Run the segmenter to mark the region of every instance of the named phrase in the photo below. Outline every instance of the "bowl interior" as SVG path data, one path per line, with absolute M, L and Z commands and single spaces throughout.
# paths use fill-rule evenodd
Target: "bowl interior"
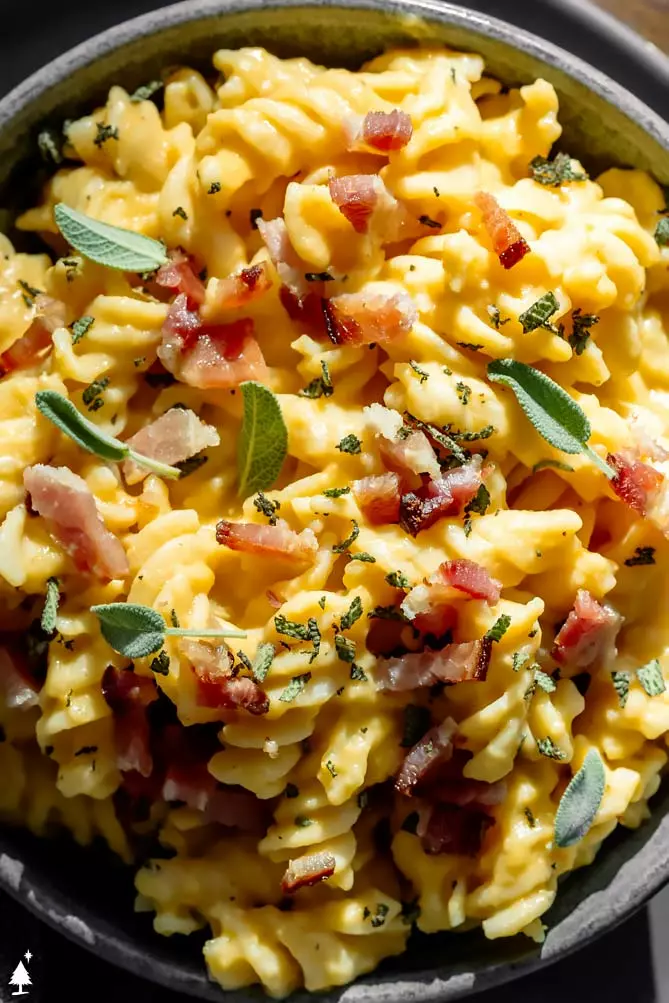
M 187 62 L 208 70 L 216 47 L 264 46 L 280 56 L 306 55 L 320 63 L 354 67 L 389 46 L 436 42 L 482 53 L 489 72 L 509 84 L 525 83 L 542 76 L 554 84 L 559 94 L 564 132 L 560 145 L 580 157 L 592 172 L 614 164 L 649 169 L 661 181 L 669 184 L 669 128 L 632 96 L 584 64 L 541 41 L 483 15 L 430 0 L 384 3 L 380 0 L 364 0 L 266 5 L 260 0 L 193 0 L 121 25 L 55 61 L 0 102 L 0 206 L 9 216 L 33 199 L 44 174 L 35 157 L 35 132 L 46 124 L 59 125 L 101 101 L 112 82 L 132 88 L 156 76 L 165 65 Z M 669 878 L 669 821 L 661 819 L 669 804 L 669 790 L 656 795 L 654 818 L 638 831 L 617 835 L 606 843 L 595 866 L 566 881 L 548 918 L 549 935 L 541 948 L 522 936 L 509 941 L 486 942 L 480 933 L 414 938 L 410 952 L 350 987 L 321 995 L 324 1003 L 342 1000 L 388 1001 L 454 999 L 502 981 L 572 950 L 625 917 Z M 198 938 L 160 938 L 153 934 L 149 917 L 132 914 L 132 876 L 99 848 L 86 852 L 69 842 L 44 842 L 17 830 L 0 830 L 0 884 L 62 932 L 128 969 L 172 988 L 217 1000 L 221 991 L 206 979 Z M 229 994 L 239 1000 L 265 998 L 258 989 Z M 308 1001 L 306 993 L 293 998 Z

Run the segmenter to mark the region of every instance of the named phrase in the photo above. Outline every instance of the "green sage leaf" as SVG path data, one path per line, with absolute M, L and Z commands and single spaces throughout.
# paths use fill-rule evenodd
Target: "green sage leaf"
M 555 844 L 561 848 L 566 848 L 580 841 L 589 830 L 599 809 L 604 794 L 606 781 L 604 765 L 600 755 L 595 749 L 589 749 L 581 768 L 572 779 L 563 794 L 555 817 L 554 834 Z
M 239 494 L 243 497 L 269 489 L 279 476 L 286 455 L 288 441 L 287 430 L 277 398 L 266 386 L 254 381 L 248 381 L 240 384 L 244 402 L 244 415 L 238 443 Z
M 57 203 L 54 209 L 54 218 L 59 231 L 68 243 L 85 257 L 101 265 L 119 270 L 139 273 L 152 271 L 166 263 L 168 259 L 165 247 L 162 243 L 139 233 L 98 221 L 62 203 Z
M 47 581 L 46 586 L 46 596 L 40 622 L 41 627 L 44 632 L 49 635 L 54 633 L 56 629 L 56 620 L 60 599 L 59 584 L 58 579 L 54 577 L 50 577 Z
M 644 666 L 636 670 L 637 678 L 647 695 L 651 697 L 659 695 L 666 691 L 666 687 L 662 671 L 659 660 L 656 658 Z
M 611 480 L 616 474 L 587 444 L 591 431 L 589 420 L 577 402 L 572 399 L 566 391 L 541 371 L 516 360 L 502 359 L 492 361 L 487 368 L 488 378 L 493 382 L 507 386 L 512 390 L 522 409 L 540 435 L 555 448 L 570 454 L 585 453 Z
M 127 603 L 112 603 L 93 606 L 91 610 L 98 618 L 102 635 L 110 646 L 119 653 L 131 659 L 143 657 L 156 652 L 162 648 L 164 641 L 166 626 L 164 619 L 157 611 L 143 605 Z

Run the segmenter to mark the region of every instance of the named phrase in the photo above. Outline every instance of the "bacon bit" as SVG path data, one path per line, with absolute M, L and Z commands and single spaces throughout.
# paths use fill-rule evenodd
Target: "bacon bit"
M 506 211 L 500 206 L 495 197 L 485 191 L 478 191 L 474 197 L 475 203 L 481 211 L 485 228 L 492 242 L 494 251 L 498 255 L 500 262 L 505 269 L 510 269 L 521 260 L 531 249 Z
M 166 369 L 188 385 L 201 389 L 228 389 L 248 380 L 257 380 L 261 382 L 267 378 L 267 367 L 259 345 L 253 335 L 253 321 L 247 318 L 223 325 L 203 324 L 198 314 L 189 310 L 185 294 L 180 294 L 171 306 L 162 330 L 163 340 L 158 350 L 158 355 Z
M 193 411 L 181 408 L 172 408 L 128 439 L 126 444 L 145 457 L 171 465 L 191 458 L 206 448 L 219 445 L 220 438 L 216 429 L 202 422 Z M 123 473 L 127 483 L 131 485 L 138 483 L 147 477 L 149 472 L 131 460 L 126 460 L 123 465 Z
M 269 700 L 265 692 L 250 677 L 244 676 L 233 677 L 220 672 L 214 672 L 193 666 L 198 684 L 196 700 L 199 706 L 218 709 L 245 710 L 254 715 L 263 715 L 269 711 Z
M 361 132 L 361 138 L 364 143 L 381 152 L 388 152 L 398 150 L 406 146 L 412 137 L 413 129 L 412 120 L 408 114 L 395 108 L 392 112 L 373 111 L 367 113 L 363 121 Z
M 561 665 L 577 669 L 588 668 L 610 653 L 615 654 L 614 642 L 622 623 L 622 617 L 610 607 L 601 605 L 587 590 L 578 590 L 574 606 L 556 637 L 552 657 Z
M 239 788 L 218 787 L 214 777 L 208 772 L 206 761 L 199 763 L 185 764 L 173 762 L 168 768 L 162 788 L 161 795 L 165 801 L 179 801 L 203 813 L 207 822 L 215 822 L 224 826 L 246 832 L 261 832 L 263 828 L 264 814 L 263 805 L 252 792 Z
M 368 650 L 375 656 L 382 655 L 388 657 L 403 652 L 407 649 L 401 640 L 407 624 L 401 621 L 374 618 L 370 623 L 365 643 Z
M 275 609 L 280 609 L 282 605 L 286 602 L 286 599 L 271 590 L 266 590 L 266 596 L 271 606 Z
M 368 522 L 377 525 L 398 523 L 399 519 L 400 491 L 400 481 L 397 473 L 385 473 L 385 474 L 369 476 L 353 482 L 353 493 L 360 508 Z
M 150 747 L 150 731 L 145 708 L 158 697 L 157 688 L 153 679 L 141 676 L 130 670 L 120 670 L 110 664 L 105 671 L 101 682 L 102 695 L 114 714 L 115 720 L 115 734 L 118 768 L 121 772 L 136 771 L 144 778 L 150 777 L 153 767 L 153 762 Z
M 442 682 L 450 684 L 468 681 L 485 681 L 491 657 L 492 643 L 487 637 L 474 641 L 447 644 L 440 650 L 427 649 L 421 652 L 409 652 L 387 660 L 378 659 L 375 675 L 377 688 L 384 691 L 404 692 Z
M 377 203 L 378 196 L 374 183 L 374 176 L 370 175 L 359 174 L 329 179 L 329 187 L 330 197 L 342 214 L 351 224 L 356 233 L 367 233 L 370 219 Z
M 391 440 L 383 436 L 378 437 L 379 452 L 384 465 L 389 469 L 401 475 L 411 474 L 418 475 L 425 473 L 436 479 L 441 476 L 441 471 L 436 454 L 427 437 L 422 431 L 413 431 L 404 439 Z
M 174 291 L 185 296 L 189 307 L 197 307 L 205 302 L 205 286 L 194 270 L 191 256 L 180 250 L 174 250 L 169 252 L 170 261 L 158 269 L 154 281 L 160 286 Z
M 441 724 L 430 729 L 409 752 L 402 763 L 395 780 L 395 788 L 398 793 L 410 796 L 414 794 L 416 786 L 420 783 L 426 783 L 437 768 L 450 759 L 453 753 L 453 738 L 457 729 L 457 724 L 452 718 L 446 718 Z
M 650 466 L 624 453 L 617 453 L 607 455 L 607 462 L 616 472 L 616 476 L 611 482 L 611 486 L 617 496 L 631 508 L 642 516 L 646 516 L 647 512 L 664 480 L 663 475 Z
M 3 704 L 10 709 L 27 709 L 39 705 L 39 689 L 29 671 L 24 657 L 20 651 L 2 646 L 0 650 L 0 691 L 3 695 Z
M 391 295 L 380 293 L 369 293 L 362 291 L 357 293 L 344 294 L 334 297 L 328 301 L 329 315 L 336 336 L 330 338 L 338 344 L 365 345 L 375 343 L 386 344 L 411 330 L 417 319 L 417 310 L 409 295 L 403 291 Z
M 405 531 L 414 537 L 444 516 L 459 514 L 467 503 L 474 498 L 482 481 L 481 459 L 477 456 L 465 465 L 445 471 L 438 479 L 424 478 L 423 486 L 415 491 L 402 495 L 400 506 L 400 524 Z
M 317 852 L 290 861 L 281 883 L 282 893 L 288 895 L 293 894 L 301 888 L 313 886 L 330 877 L 334 874 L 336 866 L 335 856 L 328 852 Z
M 282 285 L 279 291 L 279 299 L 290 319 L 300 324 L 306 332 L 317 338 L 323 338 L 329 335 L 331 321 L 328 314 L 328 301 L 312 290 L 300 295 L 296 294 L 287 285 Z M 337 334 L 333 325 L 331 330 Z
M 428 579 L 428 583 L 437 588 L 442 585 L 462 593 L 469 598 L 473 599 L 484 600 L 491 606 L 496 604 L 499 600 L 501 592 L 502 584 L 490 576 L 486 569 L 476 562 L 464 558 L 442 563 L 435 574 Z
M 271 287 L 272 283 L 267 262 L 262 261 L 222 280 L 218 281 L 215 292 L 214 303 L 215 307 L 221 309 L 237 309 L 262 295 Z
M 125 578 L 129 573 L 129 565 L 123 546 L 116 536 L 107 528 L 99 515 L 93 495 L 83 479 L 66 468 L 38 464 L 24 470 L 24 487 L 30 495 L 31 505 L 47 522 L 50 533 L 72 559 L 78 571 L 91 574 L 104 581 Z
M 291 529 L 284 520 L 278 520 L 274 526 L 251 523 L 233 523 L 222 519 L 216 526 L 216 538 L 217 542 L 233 550 L 262 556 L 286 559 L 298 563 L 312 564 L 318 551 L 318 544 L 316 538 L 310 528 L 298 533 Z
M 35 299 L 37 314 L 25 332 L 4 352 L 0 356 L 0 377 L 19 369 L 25 369 L 37 363 L 52 347 L 52 335 L 56 329 L 65 325 L 66 307 L 64 303 L 40 293 Z
M 267 221 L 259 218 L 257 222 L 257 229 L 268 251 L 272 262 L 283 285 L 297 298 L 302 298 L 309 294 L 311 284 L 306 280 L 304 264 L 296 253 L 291 243 L 286 225 L 283 218 L 277 218 Z
M 461 807 L 439 804 L 430 809 L 428 819 L 422 819 L 417 830 L 424 852 L 430 855 L 446 853 L 474 857 L 480 852 L 486 832 L 496 821 L 484 811 L 471 807 Z
M 453 631 L 457 623 L 458 617 L 457 611 L 452 605 L 437 605 L 419 613 L 411 621 L 411 625 L 424 635 L 437 639 L 444 638 L 448 631 Z M 406 603 L 402 603 L 403 610 Z

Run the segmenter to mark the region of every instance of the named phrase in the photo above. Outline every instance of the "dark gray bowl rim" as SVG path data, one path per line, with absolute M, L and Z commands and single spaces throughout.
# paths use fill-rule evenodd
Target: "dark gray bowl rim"
M 465 27 L 491 39 L 499 38 L 578 79 L 586 80 L 590 89 L 637 121 L 662 147 L 669 151 L 669 124 L 625 88 L 583 60 L 510 23 L 439 0 L 229 0 L 188 0 L 127 20 L 84 41 L 40 69 L 0 99 L 0 132 L 10 129 L 18 113 L 38 100 L 53 84 L 127 43 L 200 18 L 250 10 L 321 7 L 363 9 L 401 14 L 409 12 L 437 22 Z M 650 880 L 629 884 L 618 890 L 618 899 L 582 932 L 576 910 L 568 929 L 550 949 L 513 963 L 493 963 L 480 973 L 441 974 L 438 966 L 413 973 L 379 976 L 376 984 L 358 983 L 337 990 L 326 998 L 348 1003 L 396 1003 L 409 999 L 429 1003 L 458 999 L 485 988 L 497 986 L 568 956 L 627 919 L 669 881 L 669 860 L 651 873 Z M 201 981 L 179 976 L 178 966 L 154 957 L 149 959 L 126 935 L 96 927 L 88 914 L 86 922 L 71 913 L 60 887 L 44 888 L 26 872 L 22 861 L 5 853 L 0 841 L 0 887 L 47 924 L 77 944 L 132 973 L 139 974 L 167 988 L 211 999 L 263 998 L 255 990 L 224 993 L 207 980 L 203 970 Z M 573 18 L 594 25 L 616 45 L 653 64 L 658 75 L 669 81 L 669 60 L 651 43 L 644 40 L 607 13 L 579 0 L 562 0 Z M 661 817 L 655 817 L 646 824 L 647 842 L 660 829 Z M 302 992 L 291 998 L 301 1003 L 312 998 Z

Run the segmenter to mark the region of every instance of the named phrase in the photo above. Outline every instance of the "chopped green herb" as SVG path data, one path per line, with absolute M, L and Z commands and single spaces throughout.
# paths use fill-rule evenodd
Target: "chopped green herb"
M 164 85 L 161 80 L 154 80 L 138 87 L 130 96 L 131 102 L 136 103 L 142 101 L 149 100 L 155 95 L 163 89 Z
M 360 530 L 357 521 L 352 518 L 352 529 L 350 535 L 345 540 L 340 543 L 336 544 L 331 548 L 334 553 L 342 553 L 346 552 L 359 535 Z
M 74 754 L 75 758 L 84 755 L 89 755 L 94 753 L 98 751 L 98 746 L 91 745 L 89 746 L 84 746 L 77 750 Z
M 353 663 L 355 658 L 356 646 L 354 641 L 339 633 L 335 635 L 335 647 L 338 658 L 342 661 L 348 663 Z
M 365 551 L 350 555 L 350 561 L 359 561 L 365 563 L 376 563 L 376 558 Z
M 465 506 L 465 514 L 468 515 L 473 512 L 482 515 L 486 513 L 491 501 L 490 493 L 485 485 L 481 483 L 474 498 Z
M 479 430 L 470 432 L 448 428 L 448 433 L 454 440 L 461 442 L 471 442 L 486 439 L 492 436 L 496 430 L 493 425 L 487 425 Z
M 404 708 L 404 717 L 403 736 L 399 746 L 406 748 L 411 748 L 420 741 L 429 729 L 431 725 L 431 717 L 429 709 L 425 707 L 413 704 L 407 704 Z
M 322 376 L 315 378 L 304 388 L 298 392 L 298 396 L 314 399 L 322 397 L 330 397 L 334 392 L 334 388 L 331 379 L 329 368 L 326 362 L 321 360 Z
M 417 922 L 421 914 L 421 909 L 418 903 L 418 897 L 413 899 L 413 900 L 401 903 L 401 919 L 404 924 L 410 926 Z
M 619 704 L 621 708 L 625 707 L 628 699 L 631 680 L 631 673 L 624 671 L 612 671 L 611 675 L 613 686 L 618 697 Z
M 311 678 L 311 673 L 307 672 L 292 678 L 288 685 L 280 695 L 279 700 L 286 703 L 292 702 L 298 695 L 302 693 Z
M 629 567 L 648 565 L 656 564 L 654 556 L 655 552 L 655 548 L 650 546 L 635 548 L 634 556 L 625 560 L 624 564 Z
M 578 356 L 582 355 L 587 345 L 591 333 L 590 329 L 599 322 L 599 316 L 595 314 L 583 314 L 580 307 L 572 312 L 572 332 L 568 339 L 568 341 L 574 352 Z
M 261 642 L 258 646 L 255 657 L 252 664 L 252 671 L 254 679 L 257 683 L 262 684 L 265 680 L 268 674 L 274 658 L 275 652 L 274 646 L 270 643 L 266 642 Z
M 347 494 L 351 492 L 351 487 L 336 487 L 334 488 L 326 489 L 322 492 L 326 497 L 333 498 L 338 498 Z
M 355 434 L 351 433 L 341 439 L 336 448 L 340 451 L 346 453 L 353 455 L 361 453 L 361 441 Z
M 371 926 L 374 928 L 378 928 L 384 925 L 389 911 L 389 906 L 383 903 L 379 903 L 376 908 L 376 912 L 371 919 Z
M 526 666 L 530 659 L 529 653 L 520 651 L 514 653 L 512 657 L 512 667 L 514 672 L 517 672 Z
M 109 386 L 110 378 L 106 376 L 92 382 L 82 393 L 82 399 L 89 412 L 95 412 L 104 406 L 103 392 Z
M 388 573 L 385 577 L 385 581 L 390 585 L 395 588 L 406 590 L 410 589 L 411 585 L 407 577 L 400 571 L 395 571 Z
M 299 640 L 309 640 L 309 633 L 308 629 L 305 625 L 289 620 L 282 614 L 277 614 L 274 618 L 276 632 Z
M 269 499 L 261 490 L 252 501 L 257 511 L 267 517 L 270 525 L 276 525 L 277 519 L 276 513 L 280 508 L 280 501 Z
M 572 161 L 568 154 L 560 152 L 556 154 L 552 160 L 541 156 L 534 157 L 529 166 L 531 177 L 537 182 L 545 186 L 558 187 L 567 182 L 575 181 L 579 182 L 588 180 L 588 175 L 584 172 L 575 170 L 572 165 Z
M 367 676 L 363 669 L 359 666 L 357 664 L 353 663 L 351 667 L 350 674 L 350 678 L 354 681 L 367 681 Z
M 662 671 L 659 660 L 655 658 L 644 666 L 636 670 L 637 679 L 641 684 L 647 695 L 651 697 L 659 695 L 666 691 L 666 687 Z
M 215 181 L 210 184 L 206 194 L 218 194 L 221 190 L 221 184 L 219 181 Z
M 313 617 L 308 619 L 307 623 L 308 639 L 312 644 L 314 649 L 309 658 L 310 663 L 316 659 L 320 651 L 321 639 L 320 631 L 317 620 Z
M 171 215 L 174 217 L 178 216 L 184 220 L 188 220 L 188 215 L 182 206 L 177 206 Z
M 455 385 L 456 392 L 462 404 L 467 405 L 471 397 L 471 387 L 460 381 Z
M 417 418 L 409 412 L 405 411 L 404 416 L 411 427 L 424 432 L 430 438 L 440 446 L 449 452 L 453 454 L 460 464 L 464 464 L 470 456 L 463 450 L 449 433 L 440 429 L 436 426 L 425 422 Z
M 166 651 L 162 650 L 157 657 L 153 658 L 150 664 L 151 670 L 155 673 L 167 676 L 169 673 L 170 659 Z
M 310 826 L 314 824 L 314 820 L 307 817 L 299 815 L 294 818 L 294 824 L 298 827 L 302 827 L 302 828 Z
M 554 692 L 556 689 L 556 684 L 551 677 L 540 669 L 536 668 L 534 679 L 537 687 L 548 693 Z
M 321 282 L 334 281 L 334 277 L 326 271 L 317 273 L 311 272 L 305 273 L 305 277 L 306 281 L 311 282 Z
M 488 314 L 492 323 L 496 330 L 499 330 L 501 326 L 509 322 L 510 318 L 502 319 L 500 311 L 496 305 L 489 305 L 487 308 Z
M 556 313 L 559 308 L 559 303 L 554 293 L 550 291 L 536 301 L 525 311 L 519 315 L 519 320 L 522 326 L 524 333 L 530 333 L 537 329 L 543 327 L 552 330 L 552 326 L 548 325 L 548 321 Z
M 478 351 L 485 346 L 481 343 L 457 342 L 458 346 L 471 351 Z
M 361 597 L 355 596 L 348 610 L 341 616 L 340 629 L 343 631 L 350 629 L 353 625 L 362 615 L 363 611 Z
M 511 617 L 507 614 L 501 614 L 490 629 L 484 634 L 485 638 L 495 642 L 499 642 L 508 629 L 511 623 Z
M 173 607 L 170 611 L 170 620 L 172 627 L 176 628 L 180 628 L 180 623 L 178 615 Z
M 530 828 L 534 828 L 536 825 L 536 820 L 534 815 L 531 809 L 527 805 L 524 809 L 524 813 L 528 824 Z
M 75 345 L 85 336 L 94 324 L 94 319 L 92 316 L 86 315 L 75 321 L 72 325 L 72 344 Z
M 420 367 L 414 360 L 410 360 L 409 364 L 413 371 L 419 376 L 420 380 L 420 384 L 425 383 L 429 378 L 429 373 Z
M 394 605 L 383 606 L 377 605 L 372 611 L 367 614 L 370 619 L 374 618 L 388 620 L 395 620 L 403 622 L 409 622 L 407 618 L 400 608 Z
M 327 602 L 326 596 L 321 596 L 318 602 L 319 607 L 323 610 L 325 610 L 326 604 L 326 600 Z
M 338 773 L 332 760 L 328 760 L 325 765 L 327 770 L 333 779 L 337 777 Z
M 663 216 L 658 222 L 655 231 L 654 236 L 657 243 L 660 247 L 669 246 L 669 216 Z
M 421 224 L 434 229 L 442 229 L 442 224 L 429 217 L 428 215 L 424 214 L 418 217 L 418 219 Z
M 40 621 L 42 630 L 48 635 L 54 634 L 56 628 L 56 620 L 60 600 L 59 583 L 57 577 L 51 577 L 47 580 L 45 601 Z
M 32 286 L 24 280 L 19 279 L 18 284 L 23 291 L 23 299 L 28 307 L 33 307 L 35 297 L 43 294 L 43 291 L 37 288 Z
M 549 736 L 544 739 L 537 739 L 537 747 L 540 754 L 548 758 L 559 761 L 566 759 L 566 755 L 553 741 Z
M 97 122 L 96 125 L 97 134 L 93 141 L 95 146 L 101 149 L 104 143 L 111 139 L 115 140 L 119 140 L 119 132 L 117 128 L 110 125 Z

